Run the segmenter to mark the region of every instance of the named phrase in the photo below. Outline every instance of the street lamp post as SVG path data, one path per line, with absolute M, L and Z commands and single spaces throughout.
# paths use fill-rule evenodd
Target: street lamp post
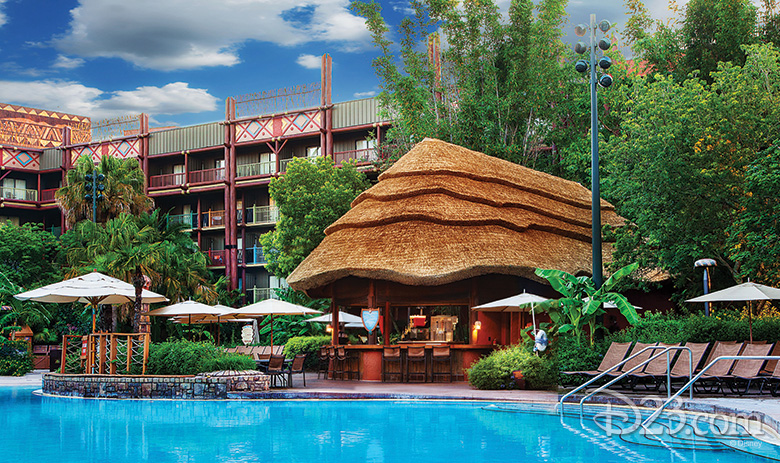
M 604 74 L 597 78 L 596 59 L 598 50 L 606 51 L 610 48 L 611 44 L 609 39 L 605 37 L 596 42 L 596 33 L 598 29 L 605 34 L 611 27 L 611 23 L 607 19 L 596 24 L 596 14 L 590 14 L 590 25 L 580 24 L 575 27 L 575 33 L 579 36 L 583 36 L 590 31 L 590 46 L 581 41 L 575 45 L 575 51 L 579 54 L 589 53 L 589 62 L 582 59 L 575 62 L 575 68 L 578 72 L 583 73 L 590 69 L 591 124 L 591 166 L 592 182 L 591 186 L 592 194 L 592 271 L 594 284 L 598 288 L 603 284 L 601 227 L 598 134 L 597 85 L 605 88 L 610 86 L 614 79 L 608 74 Z M 611 59 L 603 55 L 597 64 L 601 69 L 606 70 L 611 66 Z
M 709 274 L 709 268 L 717 266 L 717 262 L 713 259 L 707 258 L 697 260 L 694 264 L 694 268 L 704 268 L 703 281 L 703 289 L 704 295 L 708 294 L 711 286 Z M 710 317 L 710 306 L 709 302 L 705 302 L 705 316 Z
M 91 201 L 92 203 L 93 217 L 92 215 L 93 222 L 96 222 L 97 205 L 97 201 L 104 199 L 103 191 L 105 190 L 105 185 L 102 183 L 105 179 L 104 173 L 96 174 L 93 169 L 93 174 L 85 174 L 85 189 L 87 192 L 84 197 L 87 202 Z

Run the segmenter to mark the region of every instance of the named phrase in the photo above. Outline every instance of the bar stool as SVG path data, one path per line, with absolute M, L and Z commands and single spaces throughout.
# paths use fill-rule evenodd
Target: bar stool
M 425 353 L 425 347 L 421 347 L 411 346 L 407 348 L 406 365 L 406 382 L 427 382 L 427 359 Z M 413 381 L 412 377 L 421 377 L 421 381 Z M 419 371 L 419 365 L 422 365 L 422 372 Z M 413 368 L 414 364 L 418 367 Z
M 398 382 L 403 382 L 403 373 L 400 347 L 384 347 L 382 357 L 382 381 L 387 383 L 387 375 L 391 376 L 398 375 Z M 393 371 L 389 371 L 389 366 L 397 364 L 397 372 Z
M 331 379 L 338 379 L 337 376 L 341 376 L 343 380 L 343 364 L 340 360 L 337 355 L 336 350 L 333 346 L 329 346 L 328 353 L 331 371 Z
M 437 377 L 447 376 L 447 382 L 452 382 L 452 360 L 451 351 L 449 346 L 441 346 L 439 347 L 433 347 L 431 356 L 432 362 L 432 371 L 431 376 L 432 382 L 436 382 Z
M 330 361 L 328 353 L 328 346 L 321 346 L 319 356 L 318 375 L 318 379 L 320 378 L 320 374 L 324 374 L 325 379 L 329 378 L 328 377 L 329 367 L 329 361 Z
M 348 354 L 343 346 L 338 346 L 336 350 L 336 358 L 340 365 L 341 375 L 341 380 L 347 379 L 351 379 L 358 374 L 357 367 L 356 358 Z

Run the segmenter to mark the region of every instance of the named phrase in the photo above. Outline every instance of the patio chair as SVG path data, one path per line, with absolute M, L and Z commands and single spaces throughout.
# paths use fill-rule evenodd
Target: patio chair
M 597 376 L 619 363 L 626 357 L 626 354 L 631 346 L 631 342 L 622 343 L 612 342 L 599 365 L 596 370 L 580 371 L 564 371 L 563 374 L 568 375 L 579 375 L 593 377 Z
M 721 391 L 722 385 L 720 378 L 729 374 L 736 360 L 720 360 L 707 371 L 707 373 L 700 377 L 699 382 L 693 386 L 698 388 L 696 389 L 702 392 L 713 393 Z M 734 343 L 718 342 L 713 349 L 710 355 L 704 365 L 705 367 L 717 358 L 721 356 L 734 356 L 739 355 L 744 346 L 744 343 Z
M 320 374 L 324 374 L 325 379 L 329 378 L 328 377 L 329 365 L 330 362 L 328 354 L 328 346 L 320 346 L 319 361 L 317 377 L 319 380 Z
M 687 350 L 681 350 L 670 372 L 672 383 L 682 381 L 686 382 L 690 380 L 690 373 L 689 369 L 692 365 L 693 374 L 696 373 L 701 362 L 711 343 L 697 343 L 687 342 L 684 346 L 689 348 L 692 356 L 691 362 L 689 364 L 689 354 Z M 666 379 L 665 375 L 656 379 L 659 385 L 659 391 L 661 386 L 666 385 Z
M 658 390 L 662 381 L 657 380 L 661 378 L 666 379 L 667 369 L 667 355 L 663 354 L 650 361 L 645 367 L 643 371 L 637 371 L 628 375 L 629 384 L 632 390 L 636 388 L 640 384 L 644 385 L 647 390 L 651 389 L 649 383 L 653 384 L 652 390 Z M 670 366 L 674 364 L 675 357 L 678 351 L 669 351 Z M 658 346 L 667 347 L 679 347 L 681 343 L 670 344 L 662 343 L 658 343 Z M 651 357 L 664 353 L 663 349 L 650 350 Z M 685 361 L 687 362 L 687 353 Z
M 758 375 L 766 360 L 757 360 L 742 359 L 737 360 L 731 374 L 720 377 L 721 385 L 721 390 L 725 391 L 722 386 L 726 385 L 732 393 L 735 393 L 741 396 L 748 393 L 750 388 L 754 381 L 759 381 L 763 387 L 763 376 Z M 740 356 L 767 356 L 772 349 L 773 344 L 746 344 Z
M 251 357 L 252 350 L 251 352 L 251 347 L 247 346 L 239 346 L 237 347 L 236 348 L 236 352 L 237 354 L 246 355 L 250 355 Z
M 293 374 L 302 374 L 303 382 L 303 386 L 306 387 L 305 376 L 305 361 L 307 357 L 307 354 L 299 354 L 294 357 L 292 362 L 288 370 L 288 380 L 287 382 L 289 387 L 293 387 Z
M 271 377 L 271 387 L 287 387 L 287 380 L 288 372 L 284 369 L 285 357 L 283 356 L 272 355 L 269 360 L 269 361 L 266 373 Z

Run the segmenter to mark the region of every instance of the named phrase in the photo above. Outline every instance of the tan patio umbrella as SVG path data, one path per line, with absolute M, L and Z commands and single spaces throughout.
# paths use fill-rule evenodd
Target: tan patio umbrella
M 751 301 L 764 300 L 775 300 L 780 299 L 780 289 L 750 282 L 747 282 L 691 299 L 685 302 L 726 302 L 747 301 L 749 308 L 749 329 L 750 341 L 752 344 L 752 308 Z
M 277 315 L 300 315 L 321 314 L 321 311 L 284 301 L 273 299 L 267 299 L 232 311 L 229 315 L 242 318 L 253 318 L 270 315 L 271 331 L 271 346 L 273 346 L 273 317 Z
M 121 304 L 135 301 L 136 294 L 134 285 L 97 272 L 93 272 L 88 274 L 51 284 L 13 296 L 20 300 L 30 300 L 47 303 L 58 303 L 79 302 L 91 304 L 93 319 L 91 332 L 95 332 L 95 308 L 100 304 Z M 141 293 L 142 303 L 147 304 L 169 301 L 166 297 L 145 289 Z
M 187 317 L 191 321 L 193 316 L 199 317 L 206 316 L 211 316 L 218 317 L 225 316 L 234 309 L 228 308 L 219 308 L 194 301 L 189 300 L 156 309 L 147 313 L 148 315 L 153 316 L 180 317 Z

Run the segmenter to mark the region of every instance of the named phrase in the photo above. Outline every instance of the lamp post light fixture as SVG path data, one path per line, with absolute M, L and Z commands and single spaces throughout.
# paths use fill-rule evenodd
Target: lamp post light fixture
M 606 36 L 596 41 L 597 30 L 605 33 L 613 26 L 608 20 L 603 20 L 597 24 L 595 14 L 590 14 L 590 25 L 582 24 L 575 26 L 575 34 L 581 37 L 590 32 L 590 46 L 582 41 L 577 42 L 574 47 L 576 53 L 580 54 L 589 53 L 589 62 L 582 58 L 575 63 L 575 70 L 583 74 L 590 69 L 591 124 L 591 139 L 592 209 L 592 266 L 593 281 L 596 287 L 600 288 L 603 282 L 601 228 L 599 164 L 598 141 L 597 85 L 607 89 L 613 82 L 612 76 L 605 73 L 597 77 L 597 54 L 599 50 L 604 51 L 608 50 L 612 44 Z M 605 71 L 611 66 L 612 62 L 608 56 L 602 56 L 598 61 L 598 67 Z
M 101 173 L 97 175 L 93 169 L 93 173 L 85 175 L 85 189 L 87 192 L 84 197 L 85 201 L 92 202 L 93 217 L 92 215 L 93 222 L 96 222 L 97 201 L 104 199 L 103 191 L 105 190 L 105 185 L 102 183 L 105 179 L 105 175 Z
M 704 295 L 708 294 L 711 286 L 711 281 L 709 275 L 709 268 L 717 266 L 717 262 L 713 259 L 707 258 L 697 260 L 694 264 L 694 268 L 704 268 L 703 279 L 703 289 Z M 705 316 L 710 317 L 710 303 L 705 301 Z

